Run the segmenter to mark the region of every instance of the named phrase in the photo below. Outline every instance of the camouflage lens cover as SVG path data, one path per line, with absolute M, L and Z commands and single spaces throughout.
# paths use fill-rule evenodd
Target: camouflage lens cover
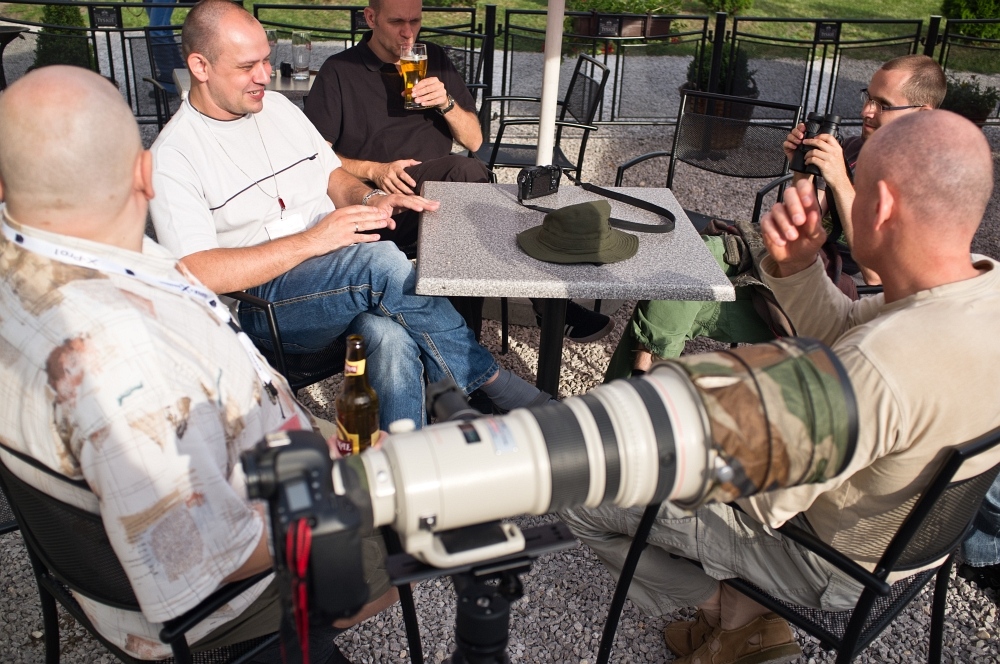
M 852 458 L 857 436 L 857 411 L 854 393 L 845 371 L 832 351 L 818 341 L 801 338 L 787 338 L 771 342 L 727 351 L 683 357 L 673 361 L 690 377 L 705 407 L 716 454 L 732 472 L 719 472 L 700 502 L 713 501 L 727 502 L 764 491 L 826 481 L 840 472 Z

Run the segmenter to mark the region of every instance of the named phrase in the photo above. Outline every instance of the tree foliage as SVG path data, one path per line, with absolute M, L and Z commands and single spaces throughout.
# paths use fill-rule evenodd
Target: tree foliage
M 80 8 L 72 5 L 45 5 L 42 22 L 47 25 L 40 30 L 37 38 L 34 67 L 58 64 L 74 65 L 91 68 L 91 51 L 88 33 L 80 28 L 86 27 Z
M 941 15 L 948 19 L 1000 19 L 1000 0 L 943 0 L 941 8 Z M 1000 39 L 1000 22 L 988 24 L 971 24 L 962 26 L 960 32 L 966 36 L 990 39 Z M 949 30 L 955 32 L 954 26 Z

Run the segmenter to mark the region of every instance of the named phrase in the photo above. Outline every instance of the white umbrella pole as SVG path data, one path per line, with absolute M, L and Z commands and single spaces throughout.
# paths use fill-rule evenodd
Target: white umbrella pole
M 553 163 L 553 148 L 555 137 L 555 123 L 559 86 L 563 24 L 565 12 L 565 0 L 549 0 L 548 5 L 546 35 L 544 49 L 544 63 L 536 165 L 548 165 Z

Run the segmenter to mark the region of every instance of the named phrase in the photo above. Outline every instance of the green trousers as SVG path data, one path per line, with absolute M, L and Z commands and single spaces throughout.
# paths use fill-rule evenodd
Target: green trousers
M 737 287 L 735 301 L 679 301 L 657 300 L 639 302 L 612 357 L 605 375 L 605 381 L 631 376 L 635 351 L 644 348 L 658 358 L 674 358 L 680 356 L 687 340 L 703 336 L 723 342 L 757 343 L 774 339 L 774 334 L 753 308 L 749 287 Z M 723 261 L 724 245 L 721 236 L 701 236 L 709 250 L 727 276 L 735 276 L 735 268 Z

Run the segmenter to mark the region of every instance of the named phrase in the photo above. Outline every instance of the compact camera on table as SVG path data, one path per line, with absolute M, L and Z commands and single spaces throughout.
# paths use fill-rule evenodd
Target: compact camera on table
M 543 197 L 558 192 L 561 175 L 561 169 L 553 165 L 539 166 L 522 169 L 517 176 L 518 196 L 519 201 L 528 200 Z

